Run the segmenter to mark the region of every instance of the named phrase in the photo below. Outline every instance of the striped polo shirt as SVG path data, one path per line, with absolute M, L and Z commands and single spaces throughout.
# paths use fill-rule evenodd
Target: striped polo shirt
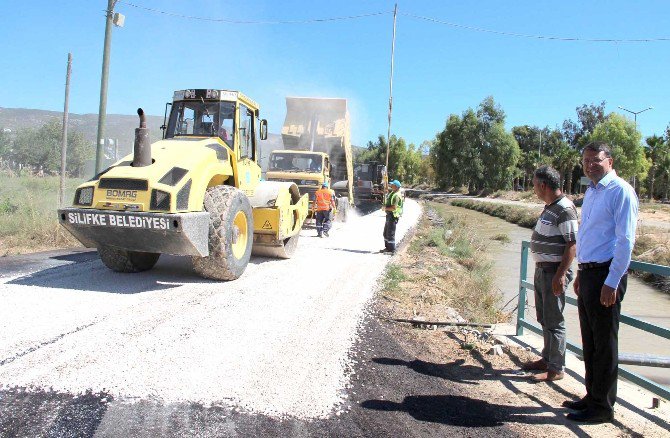
M 576 236 L 578 228 L 578 220 L 577 211 L 572 201 L 562 195 L 553 202 L 545 207 L 537 222 L 532 235 L 530 249 L 536 262 L 555 262 L 560 263 L 566 246 L 566 242 L 571 242 L 576 241 Z

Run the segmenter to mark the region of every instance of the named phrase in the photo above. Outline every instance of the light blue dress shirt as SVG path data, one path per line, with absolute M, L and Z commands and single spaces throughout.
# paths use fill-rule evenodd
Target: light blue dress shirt
M 577 258 L 579 263 L 612 261 L 605 284 L 616 289 L 621 279 L 626 272 L 630 263 L 632 250 L 634 246 L 638 212 L 638 200 L 634 190 L 626 181 L 616 175 L 615 171 L 611 170 L 595 185 L 591 181 L 584 197 L 581 214 L 581 223 L 577 237 Z

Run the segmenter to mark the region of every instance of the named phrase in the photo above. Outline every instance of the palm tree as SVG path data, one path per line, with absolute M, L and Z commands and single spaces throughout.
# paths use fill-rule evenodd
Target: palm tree
M 576 150 L 564 143 L 557 150 L 554 159 L 554 165 L 561 175 L 562 180 L 565 176 L 564 183 L 566 193 L 571 194 L 572 188 L 572 177 L 574 168 L 580 163 L 580 155 Z
M 667 149 L 664 138 L 654 135 L 647 138 L 646 143 L 648 147 L 645 150 L 647 158 L 652 164 L 649 173 L 649 200 L 653 199 L 654 191 L 654 186 L 656 177 L 656 173 L 663 149 Z

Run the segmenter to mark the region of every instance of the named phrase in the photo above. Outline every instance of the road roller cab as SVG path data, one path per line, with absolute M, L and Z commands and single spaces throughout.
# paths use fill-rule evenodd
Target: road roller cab
M 307 196 L 301 196 L 295 183 L 261 181 L 261 170 L 258 161 L 259 141 L 267 139 L 267 122 L 259 117 L 259 105 L 241 92 L 209 89 L 192 89 L 175 91 L 169 117 L 164 125 L 164 138 L 150 145 L 143 111 L 139 109 L 140 127 L 136 129 L 134 151 L 76 189 L 73 207 L 59 210 L 59 219 L 62 225 L 87 247 L 96 247 L 104 264 L 115 271 L 136 272 L 152 268 L 162 253 L 192 256 L 195 270 L 204 277 L 222 280 L 235 279 L 242 274 L 252 253 L 264 256 L 287 258 L 295 252 L 300 230 L 309 210 Z

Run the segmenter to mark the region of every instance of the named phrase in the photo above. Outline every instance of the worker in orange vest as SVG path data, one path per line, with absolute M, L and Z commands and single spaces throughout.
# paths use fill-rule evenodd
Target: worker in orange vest
M 335 197 L 332 192 L 328 187 L 328 183 L 324 182 L 321 188 L 315 192 L 315 198 L 313 204 L 313 209 L 315 212 L 317 235 L 318 237 L 329 236 L 329 232 L 331 225 L 331 211 L 335 209 Z

